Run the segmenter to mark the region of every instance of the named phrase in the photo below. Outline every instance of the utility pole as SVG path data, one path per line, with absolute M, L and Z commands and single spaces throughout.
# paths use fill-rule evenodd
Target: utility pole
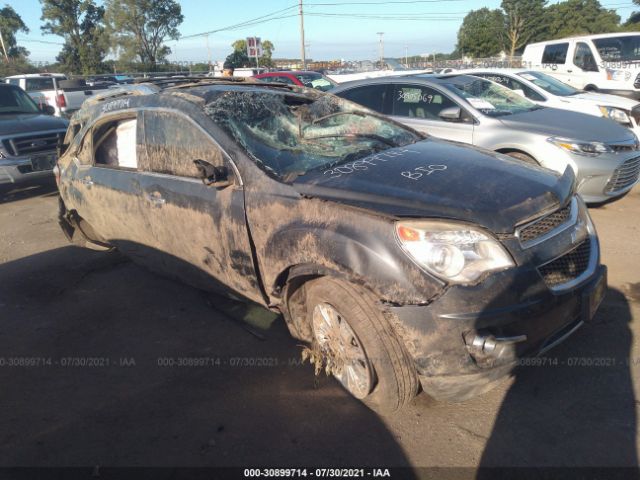
M 380 56 L 379 61 L 380 69 L 383 69 L 384 59 L 384 47 L 383 38 L 384 32 L 376 32 L 379 36 L 379 54 Z
M 211 51 L 209 43 L 209 35 L 207 32 L 206 37 L 206 45 L 208 57 L 208 67 L 210 73 L 212 70 L 212 64 Z
M 408 69 L 408 45 L 405 45 L 405 65 Z
M 303 0 L 299 0 L 299 9 L 300 23 L 301 45 L 301 51 L 302 69 L 306 71 L 306 63 L 305 40 L 304 26 L 303 7 Z
M 9 63 L 9 59 L 5 45 L 3 37 L 1 30 L 0 31 L 0 42 L 6 59 L 7 63 Z

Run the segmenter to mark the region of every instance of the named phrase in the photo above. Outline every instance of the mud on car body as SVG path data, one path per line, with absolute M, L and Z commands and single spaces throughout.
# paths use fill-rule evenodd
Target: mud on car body
M 321 92 L 289 86 L 209 79 L 161 88 L 146 86 L 143 94 L 121 91 L 90 103 L 75 116 L 77 126 L 60 161 L 61 225 L 72 241 L 98 248 L 117 248 L 144 265 L 202 288 L 235 294 L 282 313 L 292 336 L 311 344 L 318 361 L 323 360 L 348 391 L 375 409 L 394 411 L 410 401 L 421 388 L 438 399 L 460 400 L 480 392 L 513 369 L 519 357 L 537 354 L 558 343 L 594 315 L 606 285 L 605 268 L 600 266 L 597 236 L 583 202 L 575 194 L 575 180 L 570 168 L 562 175 L 469 147 L 431 138 L 355 104 Z

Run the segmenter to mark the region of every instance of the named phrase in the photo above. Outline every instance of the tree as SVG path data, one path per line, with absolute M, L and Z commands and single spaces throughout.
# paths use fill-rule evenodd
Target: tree
M 468 13 L 465 17 L 458 33 L 458 44 L 455 50 L 462 52 L 467 55 L 477 58 L 492 56 L 498 54 L 502 50 L 503 44 L 503 30 L 505 22 L 504 15 L 500 9 L 491 10 L 485 7 Z
M 620 17 L 612 10 L 603 8 L 598 0 L 567 0 L 558 4 L 550 5 L 546 10 L 548 20 L 549 18 L 547 37 L 549 39 L 562 38 L 568 36 L 583 34 L 592 34 L 614 32 L 620 30 Z
M 102 71 L 104 58 L 107 50 L 107 39 L 103 22 L 104 8 L 96 5 L 93 0 L 41 0 L 42 8 L 42 19 L 46 23 L 40 28 L 44 32 L 63 37 L 65 41 L 62 50 L 56 59 L 66 71 L 85 74 L 90 74 Z
M 506 39 L 506 46 L 510 56 L 513 57 L 516 51 L 521 49 L 528 43 L 534 39 L 538 33 L 542 30 L 544 17 L 546 0 L 503 0 L 501 5 L 505 16 L 505 23 L 504 27 Z
M 0 29 L 2 33 L 4 44 L 6 49 L 6 53 L 10 59 L 15 59 L 19 57 L 27 57 L 29 53 L 24 47 L 17 46 L 16 35 L 17 32 L 29 33 L 29 30 L 18 13 L 10 6 L 6 5 L 4 8 L 0 9 Z
M 236 68 L 239 67 L 250 67 L 255 65 L 255 57 L 249 58 L 247 55 L 247 44 L 245 39 L 239 39 L 232 43 L 233 52 L 228 56 L 226 60 L 232 62 Z M 259 65 L 269 67 L 273 66 L 272 55 L 273 50 L 275 50 L 273 43 L 268 40 L 262 41 L 263 55 L 259 57 Z
M 624 26 L 626 31 L 627 30 L 633 31 L 637 30 L 638 26 L 640 22 L 640 11 L 634 11 L 630 16 Z M 640 0 L 633 0 L 633 4 L 640 6 Z
M 184 17 L 181 12 L 181 6 L 174 0 L 106 0 L 106 18 L 112 39 L 119 48 L 119 52 L 124 60 L 131 60 L 137 58 L 150 69 L 154 70 L 157 64 L 165 61 L 171 50 L 164 42 L 168 39 L 178 40 L 179 36 L 178 26 L 183 22 Z

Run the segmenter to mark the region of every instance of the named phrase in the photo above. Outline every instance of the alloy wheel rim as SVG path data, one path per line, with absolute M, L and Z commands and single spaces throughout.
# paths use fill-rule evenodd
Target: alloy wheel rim
M 322 303 L 315 306 L 313 313 L 313 327 L 316 340 L 322 352 L 336 362 L 338 367 L 337 371 L 332 371 L 333 376 L 355 397 L 361 399 L 367 396 L 371 390 L 372 385 L 372 374 L 366 354 L 362 345 L 355 333 L 346 320 L 334 307 L 326 303 Z

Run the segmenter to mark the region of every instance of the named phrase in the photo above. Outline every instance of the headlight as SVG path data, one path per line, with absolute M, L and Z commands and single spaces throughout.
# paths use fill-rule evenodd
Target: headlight
M 626 111 L 618 108 L 603 106 L 598 106 L 601 112 L 603 117 L 608 118 L 617 122 L 623 124 L 627 125 L 631 123 L 630 117 Z
M 402 248 L 413 261 L 430 273 L 447 282 L 465 284 L 473 283 L 485 273 L 514 266 L 511 257 L 497 240 L 481 231 L 462 224 L 440 221 L 403 221 L 396 224 L 396 236 Z
M 551 143 L 569 152 L 581 155 L 590 156 L 597 156 L 603 153 L 610 153 L 614 151 L 607 145 L 601 142 L 588 142 L 557 137 L 551 137 L 546 140 Z

